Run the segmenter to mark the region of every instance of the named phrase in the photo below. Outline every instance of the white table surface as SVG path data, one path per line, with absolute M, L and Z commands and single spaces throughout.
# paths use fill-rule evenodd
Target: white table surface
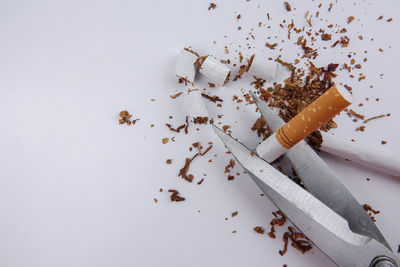
M 162 146 L 161 138 L 175 136 L 164 125 L 167 121 L 179 126 L 187 112 L 182 105 L 182 99 L 171 100 L 169 95 L 183 90 L 184 86 L 177 84 L 174 72 L 179 49 L 192 44 L 201 54 L 212 54 L 220 59 L 237 57 L 236 49 L 241 45 L 246 56 L 256 51 L 275 57 L 281 54 L 286 61 L 293 61 L 302 50 L 294 44 L 298 37 L 281 44 L 280 39 L 286 39 L 287 31 L 278 27 L 282 20 L 294 18 L 297 27 L 305 26 L 304 16 L 307 9 L 314 15 L 319 1 L 291 2 L 293 11 L 288 14 L 280 1 L 216 1 L 217 9 L 208 12 L 208 1 L 137 1 L 119 0 L 45 1 L 3 1 L 0 8 L 0 266 L 14 267 L 21 266 L 272 266 L 335 266 L 317 247 L 304 256 L 291 247 L 285 257 L 278 254 L 283 245 L 280 237 L 286 227 L 277 230 L 277 240 L 256 234 L 251 228 L 258 225 L 267 228 L 275 207 L 265 198 L 259 196 L 260 191 L 246 175 L 237 176 L 234 181 L 228 181 L 223 171 L 230 158 L 222 144 L 208 127 L 202 127 L 198 132 L 191 126 L 189 135 L 176 134 L 175 141 Z M 400 147 L 399 71 L 398 66 L 400 37 L 399 32 L 398 1 L 368 1 L 338 1 L 328 14 L 329 1 L 322 2 L 320 17 L 324 21 L 313 19 L 314 31 L 331 23 L 345 26 L 351 39 L 349 48 L 332 48 L 318 41 L 315 45 L 321 51 L 316 66 L 349 62 L 347 55 L 350 51 L 358 53 L 355 57 L 363 65 L 361 70 L 368 78 L 360 83 L 342 71 L 334 81 L 346 83 L 353 87 L 355 102 L 354 109 L 369 116 L 390 112 L 392 117 L 369 122 L 364 133 L 354 131 L 357 126 L 344 113 L 336 120 L 340 127 L 333 132 L 378 146 L 383 139 L 389 142 L 383 148 L 396 153 Z M 396 252 L 400 241 L 399 221 L 400 180 L 350 162 L 323 154 L 324 158 L 359 201 L 381 211 L 376 217 L 378 226 Z M 223 108 L 216 108 L 213 103 L 206 103 L 211 115 L 224 114 L 221 122 L 232 126 L 232 134 L 253 149 L 260 140 L 249 128 L 258 116 L 254 106 L 233 104 L 232 95 L 242 96 L 241 89 L 249 90 L 251 79 L 246 75 L 241 81 L 209 91 L 225 98 Z M 205 172 L 207 176 L 202 185 L 190 184 L 176 176 L 186 157 L 191 156 L 188 148 L 194 141 L 214 142 L 214 147 L 208 155 L 193 162 L 191 170 L 197 182 Z M 126 108 L 139 120 L 135 126 L 118 125 L 118 112 Z M 184 203 L 170 203 L 167 192 L 160 193 L 159 189 L 176 188 L 187 199 Z M 277 41 L 284 50 L 265 48 L 266 36 L 271 36 L 271 43 Z M 205 87 L 207 81 L 201 77 L 195 81 L 199 88 Z M 245 40 L 253 26 L 256 39 Z M 350 14 L 356 18 L 349 26 L 345 21 Z M 393 22 L 375 21 L 381 15 Z M 368 61 L 363 64 L 364 50 L 368 50 Z M 173 165 L 165 165 L 166 158 L 173 158 Z M 225 44 L 231 50 L 229 55 L 224 54 Z M 231 219 L 232 211 L 239 211 L 239 215 Z M 265 20 L 267 11 L 271 15 L 272 21 Z M 258 21 L 267 25 L 258 29 Z M 235 166 L 234 172 L 241 171 L 241 166 Z M 365 40 L 358 40 L 357 35 L 363 35 Z M 254 49 L 246 49 L 247 41 Z M 243 17 L 237 23 L 236 14 Z M 278 79 L 288 74 L 280 72 Z

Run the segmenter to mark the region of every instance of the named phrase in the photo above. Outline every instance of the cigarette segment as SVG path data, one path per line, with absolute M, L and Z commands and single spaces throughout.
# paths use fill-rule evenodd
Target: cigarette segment
M 248 71 L 251 74 L 259 78 L 261 78 L 267 81 L 268 81 L 274 78 L 278 66 L 276 62 L 274 61 L 269 60 L 259 55 L 256 54 L 252 56 L 250 65 Z
M 209 56 L 207 56 L 207 57 L 202 64 L 199 70 L 201 74 L 205 76 L 212 82 L 219 86 L 223 86 L 228 80 L 231 72 L 229 68 L 219 63 L 215 60 Z
M 185 49 L 183 49 L 180 53 L 178 63 L 175 72 L 176 76 L 183 78 L 192 83 L 193 82 L 195 77 L 196 71 L 194 64 L 197 58 L 197 56 L 193 53 Z
M 282 151 L 282 149 L 272 148 L 272 146 L 281 146 L 287 150 L 294 146 L 296 144 L 336 115 L 341 111 L 352 103 L 352 96 L 346 89 L 338 87 L 335 84 L 316 100 L 308 106 L 277 131 L 276 131 L 274 135 L 265 140 L 266 144 L 257 148 L 257 152 L 261 157 L 266 158 L 271 162 L 283 154 L 276 153 L 273 155 L 265 155 L 268 153 L 273 153 L 273 151 Z M 276 138 L 277 142 L 267 141 L 271 138 Z
M 400 177 L 400 156 L 370 145 L 366 143 L 358 142 L 353 142 L 349 140 L 339 136 L 321 132 L 322 137 L 321 150 L 335 155 L 341 157 L 348 159 L 352 161 L 360 163 L 371 168 L 375 168 L 376 169 L 395 176 Z
M 192 119 L 200 117 L 207 117 L 208 119 L 208 113 L 202 96 L 200 91 L 198 90 L 190 90 L 184 97 L 184 104 L 190 115 Z

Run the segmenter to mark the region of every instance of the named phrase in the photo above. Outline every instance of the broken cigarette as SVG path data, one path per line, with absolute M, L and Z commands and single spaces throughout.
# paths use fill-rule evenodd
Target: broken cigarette
M 201 73 L 205 76 L 213 83 L 219 86 L 223 86 L 229 79 L 229 78 L 231 71 L 229 68 L 221 64 L 209 56 L 207 56 L 203 63 L 201 65 L 199 69 L 200 73 Z
M 264 57 L 257 54 L 254 54 L 250 59 L 250 64 L 248 68 L 248 72 L 258 78 L 261 78 L 267 81 L 273 79 L 275 76 L 276 71 L 278 66 L 276 62 L 268 59 Z
M 208 119 L 208 113 L 202 96 L 200 91 L 197 89 L 192 89 L 187 92 L 184 96 L 184 102 L 186 109 L 189 113 L 190 117 L 194 120 L 200 120 L 207 121 Z
M 353 99 L 350 93 L 346 89 L 334 85 L 297 115 L 268 138 L 256 148 L 258 155 L 270 163 L 276 159 L 311 133 L 320 127 L 352 103 Z
M 400 176 L 400 156 L 393 154 L 374 146 L 365 143 L 359 142 L 355 142 L 351 141 L 339 136 L 335 135 L 329 133 L 321 132 L 322 138 L 322 142 L 319 148 L 321 150 L 337 156 L 345 158 L 352 161 L 357 162 L 370 167 L 395 176 Z
M 196 61 L 198 57 L 195 53 L 190 51 L 187 49 L 183 49 L 180 53 L 178 63 L 175 72 L 176 76 L 187 80 L 188 82 L 193 83 L 195 77 L 196 71 L 195 65 L 194 64 Z

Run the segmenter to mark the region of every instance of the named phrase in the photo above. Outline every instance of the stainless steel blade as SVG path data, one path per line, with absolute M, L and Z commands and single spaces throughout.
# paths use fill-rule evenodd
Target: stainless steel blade
M 259 187 L 284 214 L 307 236 L 336 263 L 341 266 L 351 266 L 362 267 L 369 266 L 373 259 L 379 256 L 386 256 L 392 259 L 399 265 L 400 262 L 393 253 L 381 244 L 371 238 L 354 233 L 348 227 L 347 221 L 308 192 L 303 189 L 287 177 L 281 173 L 217 127 L 213 125 L 214 130 L 239 163 L 246 169 L 250 176 Z
M 303 182 L 307 190 L 326 205 L 348 221 L 350 229 L 354 232 L 374 239 L 381 243 L 389 249 L 391 249 L 384 237 L 360 204 L 348 190 L 340 181 L 336 175 L 332 170 L 317 154 L 306 142 L 302 141 L 289 150 L 285 155 L 293 165 L 296 172 Z M 250 92 L 250 93 L 258 108 L 271 130 L 275 131 L 282 127 L 285 123 L 268 105 L 257 96 Z

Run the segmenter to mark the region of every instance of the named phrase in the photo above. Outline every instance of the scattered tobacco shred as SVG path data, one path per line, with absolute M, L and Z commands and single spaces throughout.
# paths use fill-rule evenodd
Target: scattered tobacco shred
M 366 127 L 364 126 L 359 126 L 361 127 L 357 127 L 355 130 L 355 131 L 359 131 L 364 132 Z
M 154 198 L 154 202 L 157 203 L 158 203 L 158 202 L 157 198 Z
M 268 138 L 272 133 L 272 132 L 267 125 L 267 124 L 262 116 L 256 120 L 251 129 L 253 131 L 257 131 L 257 133 L 258 137 L 262 137 L 263 139 L 264 140 Z
M 296 70 L 296 67 L 291 63 L 289 63 L 284 61 L 279 58 L 277 58 L 276 61 L 277 62 L 281 64 L 282 66 L 287 67 L 291 72 L 292 70 L 292 72 Z
M 235 177 L 231 175 L 228 175 L 228 181 L 234 180 Z
M 211 2 L 209 5 L 208 10 L 211 10 L 216 8 L 218 6 L 216 4 Z
M 272 212 L 272 213 L 275 218 L 272 219 L 269 224 L 270 224 L 271 228 L 270 232 L 268 234 L 270 238 L 276 238 L 275 231 L 275 227 L 276 225 L 280 227 L 281 226 L 283 226 L 286 221 L 286 218 L 281 211 L 277 210 L 279 211 Z
M 234 159 L 230 159 L 229 163 L 225 168 L 224 174 L 225 173 L 230 173 L 230 172 L 235 165 L 235 163 Z
M 307 40 L 302 37 L 304 36 L 300 36 L 298 39 L 297 44 L 300 45 L 303 50 L 304 54 L 304 57 L 312 58 L 316 58 L 317 54 L 316 51 L 317 50 L 307 46 Z
M 332 1 L 329 5 L 328 11 L 330 12 L 333 6 L 333 5 Z
M 194 148 L 198 148 L 198 152 L 191 158 L 187 158 L 186 157 L 184 166 L 179 170 L 178 177 L 181 177 L 187 181 L 191 183 L 193 181 L 194 177 L 192 174 L 188 174 L 191 162 L 198 156 L 203 156 L 211 150 L 213 146 L 212 143 L 213 142 L 209 142 L 210 145 L 209 146 L 204 152 L 201 152 L 202 147 L 199 142 L 197 142 L 192 144 Z
M 277 43 L 271 44 L 267 42 L 265 43 L 266 47 L 267 47 L 273 50 L 275 49 L 275 48 L 278 44 Z
M 169 140 L 169 138 L 162 138 L 161 142 L 162 140 L 162 144 L 167 144 Z
M 366 123 L 372 120 L 382 118 L 386 116 L 387 115 L 383 114 L 381 115 L 372 117 L 365 120 L 364 121 L 363 123 Z
M 180 130 L 184 129 L 186 126 L 186 124 L 183 124 L 177 127 L 176 129 L 171 126 L 171 125 L 167 123 L 165 124 L 171 131 L 175 132 L 180 133 Z
M 288 2 L 284 2 L 284 5 L 287 11 L 290 12 L 291 11 L 291 7 L 289 3 Z
M 188 117 L 187 115 L 185 121 L 186 125 L 184 129 L 186 135 L 187 133 L 188 135 L 188 128 L 189 124 Z
M 231 216 L 234 217 L 238 215 L 238 211 L 234 211 L 236 212 L 232 212 Z
M 187 181 L 191 183 L 193 180 L 194 176 L 191 174 L 187 174 L 188 170 L 189 172 L 190 163 L 200 154 L 196 153 L 190 160 L 190 158 L 186 158 L 185 160 L 185 164 L 184 164 L 183 168 L 181 168 L 179 172 L 178 177 L 180 176 Z
M 166 164 L 172 164 L 172 159 L 167 159 L 166 162 Z
M 275 227 L 271 227 L 271 229 L 269 233 L 268 231 L 268 236 L 273 239 L 277 238 L 276 237 L 275 232 Z
M 204 179 L 203 177 L 197 184 L 200 185 L 203 183 Z
M 311 21 L 312 15 L 307 19 L 306 20 L 307 24 L 311 27 L 312 26 L 312 22 Z
M 178 93 L 174 95 L 170 95 L 170 96 L 172 99 L 176 99 L 178 97 L 183 93 L 181 92 Z
M 385 145 L 383 144 L 387 144 L 387 141 L 383 140 L 382 139 L 381 144 Z
M 127 110 L 124 110 L 120 112 L 119 115 L 121 118 L 119 120 L 119 124 L 124 124 L 126 123 L 128 125 L 134 124 L 133 125 L 140 119 L 130 120 L 132 116 Z
M 253 76 L 253 77 L 255 80 L 249 84 L 254 85 L 255 89 L 262 89 L 262 86 L 263 88 L 265 82 L 267 81 L 261 78 L 257 78 L 256 76 Z
M 179 77 L 178 79 L 178 83 L 185 83 L 185 87 L 188 83 L 191 84 L 186 78 L 185 78 Z
M 168 192 L 171 193 L 172 193 L 170 197 L 170 200 L 173 202 L 178 202 L 185 201 L 185 198 L 180 196 L 180 194 L 177 190 L 173 189 L 169 189 Z
M 375 222 L 376 222 L 376 220 L 374 216 L 372 216 L 380 213 L 380 211 L 378 210 L 374 210 L 370 205 L 366 204 L 363 205 L 364 210 L 368 213 L 369 217 Z
M 265 231 L 262 227 L 258 226 L 254 227 L 253 230 L 259 234 L 264 234 L 265 232 Z
M 310 144 L 315 148 L 320 148 L 323 141 L 322 136 L 320 131 L 316 130 L 317 131 L 312 132 L 307 138 Z
M 212 96 L 208 95 L 204 93 L 200 94 L 205 98 L 209 100 L 214 103 L 219 102 L 223 102 L 223 100 L 217 96 L 216 95 Z
M 208 121 L 208 117 L 202 117 L 198 116 L 200 117 L 195 117 L 193 120 L 194 123 L 197 124 L 207 124 Z
M 354 16 L 349 16 L 347 19 L 347 23 L 349 24 L 355 19 Z
M 215 86 L 215 84 L 213 83 L 208 82 L 208 84 L 210 88 L 214 88 Z
M 210 145 L 202 154 L 200 146 L 199 148 L 199 152 L 198 152 L 200 156 L 204 156 L 206 153 L 210 151 L 213 146 L 212 145 L 211 143 Z
M 331 34 L 329 34 L 325 33 L 321 35 L 321 39 L 325 41 L 331 40 Z
M 360 119 L 364 120 L 365 116 L 361 114 L 354 111 L 355 110 L 350 109 L 349 112 L 356 117 Z
M 350 41 L 349 37 L 345 36 L 342 36 L 340 39 L 340 40 L 341 47 L 347 47 L 349 45 L 349 41 Z
M 288 231 L 284 233 L 283 238 L 284 246 L 283 250 L 280 250 L 279 253 L 282 257 L 287 252 L 289 240 L 291 241 L 291 245 L 303 254 L 308 251 L 312 249 L 312 247 L 311 243 L 303 233 L 299 232 L 295 232 L 294 228 L 289 226 Z

